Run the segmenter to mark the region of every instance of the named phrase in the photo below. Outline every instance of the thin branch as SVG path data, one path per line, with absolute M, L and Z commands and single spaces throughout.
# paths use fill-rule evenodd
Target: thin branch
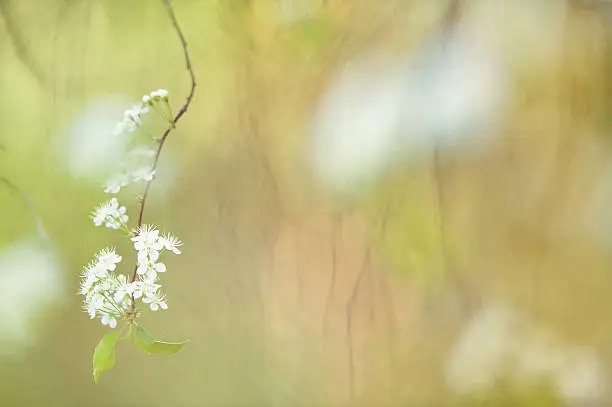
M 185 59 L 185 64 L 190 76 L 191 83 L 189 93 L 183 105 L 174 117 L 172 121 L 158 141 L 158 146 L 152 166 L 152 172 L 156 170 L 160 155 L 170 132 L 175 128 L 177 123 L 187 111 L 190 105 L 194 95 L 196 86 L 196 81 L 189 54 L 187 47 L 187 43 L 175 16 L 170 0 L 162 0 L 167 10 L 169 17 L 181 43 Z M 140 200 L 139 211 L 138 215 L 137 228 L 141 227 L 147 200 L 151 186 L 152 180 L 146 182 L 143 194 Z M 137 265 L 135 265 L 130 281 L 134 283 L 137 273 Z M 134 301 L 132 301 L 132 313 L 134 306 Z
M 43 225 L 42 219 L 40 215 L 37 211 L 33 202 L 30 198 L 21 188 L 14 184 L 5 177 L 0 177 L 0 181 L 2 182 L 19 196 L 26 206 L 36 225 L 38 235 L 42 239 L 47 243 L 49 242 L 48 235 Z

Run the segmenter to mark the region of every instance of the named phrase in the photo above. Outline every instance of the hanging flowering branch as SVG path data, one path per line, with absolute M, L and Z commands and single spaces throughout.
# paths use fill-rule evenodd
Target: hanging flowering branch
M 104 335 L 96 347 L 93 357 L 93 377 L 97 384 L 100 373 L 113 367 L 115 363 L 115 347 L 121 336 L 128 340 L 132 338 L 139 347 L 151 354 L 172 354 L 178 352 L 186 342 L 173 343 L 157 341 L 139 324 L 140 311 L 139 304 L 153 311 L 168 309 L 166 298 L 162 292 L 159 275 L 166 272 L 166 266 L 161 260 L 161 255 L 165 252 L 180 254 L 181 241 L 169 233 L 163 233 L 155 226 L 142 223 L 149 191 L 156 174 L 158 160 L 168 136 L 189 107 L 195 91 L 196 83 L 185 39 L 178 24 L 169 0 L 162 0 L 183 48 L 186 65 L 191 81 L 190 91 L 184 103 L 176 115 L 172 114 L 167 91 L 160 89 L 144 96 L 141 102 L 125 112 L 124 117 L 116 126 L 113 136 L 125 136 L 142 127 L 145 116 L 152 111 L 157 113 L 169 124 L 160 138 L 145 140 L 134 145 L 121 169 L 106 183 L 104 193 L 115 194 L 131 183 L 144 182 L 144 189 L 140 202 L 135 225 L 131 227 L 126 208 L 114 197 L 96 207 L 91 216 L 95 227 L 103 226 L 122 232 L 131 239 L 136 256 L 133 271 L 128 274 L 120 274 L 118 266 L 123 259 L 114 248 L 106 248 L 98 252 L 93 259 L 84 269 L 81 276 L 80 294 L 84 297 L 84 309 L 92 319 L 99 317 L 102 324 L 111 328 L 117 328 L 121 320 L 126 323 L 120 330 Z

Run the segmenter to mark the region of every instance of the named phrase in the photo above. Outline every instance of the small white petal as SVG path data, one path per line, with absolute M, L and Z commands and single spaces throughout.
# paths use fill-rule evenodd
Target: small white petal
M 156 281 L 157 277 L 157 272 L 153 269 L 148 269 L 146 273 L 146 279 L 152 282 Z
M 149 257 L 147 251 L 145 250 L 140 249 L 137 254 L 137 262 L 139 265 L 142 264 L 147 264 L 149 261 Z

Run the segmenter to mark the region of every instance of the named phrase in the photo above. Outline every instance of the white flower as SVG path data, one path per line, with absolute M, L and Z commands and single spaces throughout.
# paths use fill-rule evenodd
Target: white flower
M 79 292 L 81 295 L 85 295 L 89 293 L 92 289 L 93 285 L 98 281 L 98 277 L 96 275 L 83 273 L 82 276 L 81 284 Z
M 165 297 L 161 295 L 157 294 L 156 294 L 149 297 L 145 297 L 141 300 L 145 303 L 149 304 L 150 308 L 152 311 L 156 311 L 161 308 L 162 309 L 168 309 L 168 307 L 165 301 Z
M 166 272 L 166 267 L 164 263 L 156 263 L 159 258 L 159 252 L 156 250 L 142 250 L 138 252 L 137 259 L 137 275 L 144 275 L 147 280 L 155 281 L 157 278 L 157 272 Z
M 159 258 L 160 256 L 159 251 L 155 250 L 149 250 L 151 251 L 143 250 L 142 250 L 137 253 L 137 263 L 140 264 L 144 264 L 150 262 L 156 262 Z
M 111 328 L 116 328 L 117 324 L 117 322 L 116 318 L 108 315 L 104 315 L 101 317 L 101 321 L 103 325 L 107 326 L 107 325 Z
M 150 148 L 145 146 L 139 146 L 130 151 L 129 154 L 134 157 L 151 157 L 155 156 L 156 152 L 156 150 Z
M 97 258 L 99 263 L 105 270 L 112 271 L 116 269 L 116 264 L 122 260 L 122 257 L 117 254 L 114 249 L 104 249 L 98 253 Z
M 132 294 L 136 300 L 141 297 L 142 297 L 143 293 L 143 282 L 141 281 L 134 281 L 136 282 L 132 283 Z
M 126 296 L 131 296 L 133 292 L 135 287 L 132 283 L 128 283 L 125 275 L 119 275 L 116 280 L 116 284 L 115 291 L 113 298 L 117 303 L 121 303 L 125 300 Z
M 116 301 L 111 293 L 111 282 L 107 280 L 105 283 L 106 289 L 102 289 L 100 285 L 96 286 L 96 289 L 85 296 L 83 308 L 89 315 L 91 319 L 95 318 L 97 314 L 101 316 L 101 321 L 103 325 L 108 325 L 112 328 L 116 327 L 117 323 L 116 318 L 117 317 L 126 313 L 129 306 L 129 298 L 127 302 L 123 299 Z
M 126 125 L 131 122 L 132 123 L 137 127 L 141 126 L 142 124 L 139 113 L 136 111 L 132 110 L 126 110 L 124 113 L 124 119 L 123 121 Z
M 180 240 L 170 234 L 164 234 L 160 239 L 165 249 L 171 251 L 176 254 L 181 254 L 181 251 L 177 248 L 183 244 Z
M 158 251 L 163 248 L 163 244 L 159 240 L 159 231 L 154 226 L 146 225 L 141 225 L 136 232 L 136 236 L 131 238 L 132 242 L 134 242 L 134 248 L 138 251 L 147 251 L 151 254 L 151 251 Z
M 135 131 L 137 127 L 137 124 L 132 120 L 124 120 L 116 124 L 114 132 L 113 130 L 113 135 L 117 136 L 122 134 L 126 132 L 130 133 Z
M 129 182 L 128 174 L 122 173 L 110 179 L 106 182 L 106 186 L 105 193 L 115 194 L 119 192 L 121 188 L 127 186 Z
M 96 263 L 91 263 L 87 266 L 86 266 L 81 274 L 81 281 L 80 294 L 85 295 L 89 293 L 94 289 L 94 285 L 99 282 L 99 280 L 108 276 L 107 270 L 98 262 Z
M 137 268 L 137 275 L 146 275 L 146 278 L 151 281 L 155 281 L 157 277 L 157 273 L 166 272 L 166 267 L 164 263 L 155 263 L 151 261 L 139 264 Z
M 108 201 L 107 203 L 102 204 L 95 208 L 94 212 L 92 214 L 92 218 L 95 226 L 101 226 L 104 222 L 106 218 L 111 212 L 111 208 Z
M 134 182 L 136 182 L 142 180 L 147 181 L 151 181 L 153 178 L 155 174 L 155 170 L 152 170 L 149 165 L 146 167 L 142 167 L 135 170 L 131 172 L 130 176 L 131 175 Z
M 99 308 L 101 308 L 104 302 L 104 297 L 100 294 L 94 292 L 86 297 L 84 308 L 89 315 L 91 319 L 95 318 L 97 312 Z
M 96 255 L 96 261 L 86 266 L 81 275 L 81 283 L 80 292 L 84 297 L 83 309 L 89 314 L 90 318 L 101 317 L 101 321 L 103 325 L 107 325 L 113 328 L 117 326 L 117 317 L 126 314 L 130 308 L 131 304 L 130 297 L 135 287 L 132 284 L 128 283 L 125 275 L 117 275 L 113 272 L 116 268 L 116 264 L 121 261 L 121 256 L 117 255 L 114 249 L 106 249 L 99 251 Z
M 149 112 L 149 107 L 142 104 L 138 103 L 132 107 L 134 108 L 125 111 L 124 116 L 124 121 L 126 122 L 130 121 L 134 122 L 138 126 L 142 125 L 141 117 Z
M 152 98 L 148 95 L 144 95 L 142 98 L 142 103 L 145 104 L 149 104 L 151 99 Z
M 159 89 L 156 91 L 154 91 L 150 93 L 151 98 L 154 100 L 158 100 L 162 99 L 165 100 L 168 98 L 168 91 L 164 89 Z
M 122 208 L 119 208 L 116 215 L 109 219 L 108 218 L 105 224 L 106 227 L 114 229 L 118 229 L 122 226 L 126 226 L 128 220 L 128 216 L 126 214 L 126 208 L 124 207 L 120 207 Z
M 164 264 L 162 263 L 158 263 L 154 266 L 156 267 L 148 268 L 146 273 L 145 276 L 145 280 L 147 280 L 153 282 L 157 281 L 157 278 L 158 272 L 165 272 L 166 268 Z
M 145 280 L 143 281 L 137 281 L 133 283 L 133 292 L 134 298 L 140 298 L 144 295 L 146 297 L 151 297 L 156 295 L 161 285 L 157 284 L 150 280 Z
M 116 198 L 112 198 L 112 199 L 96 207 L 92 214 L 92 218 L 95 226 L 100 226 L 104 223 L 107 228 L 118 229 L 123 226 L 125 226 L 128 220 L 128 216 L 126 214 L 126 208 L 122 206 L 120 207 Z

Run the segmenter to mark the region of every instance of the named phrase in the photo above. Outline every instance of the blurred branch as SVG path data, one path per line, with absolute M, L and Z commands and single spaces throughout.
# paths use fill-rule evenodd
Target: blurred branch
M 10 189 L 19 196 L 22 201 L 23 201 L 35 222 L 37 231 L 37 233 L 42 240 L 49 243 L 48 235 L 43 225 L 42 219 L 29 196 L 20 188 L 16 185 L 11 182 L 5 177 L 0 177 L 0 181 L 2 182 Z
M 17 56 L 36 79 L 39 85 L 43 86 L 47 83 L 46 78 L 32 54 L 28 50 L 24 36 L 13 19 L 10 11 L 9 0 L 0 0 L 0 13 L 5 23 L 7 33 L 13 44 L 14 45 Z
M 444 162 L 443 153 L 439 146 L 435 145 L 433 151 L 432 162 L 433 176 L 435 187 L 435 195 L 439 234 L 439 243 L 444 273 L 452 279 L 459 294 L 461 302 L 465 310 L 469 312 L 473 311 L 475 305 L 472 301 L 472 295 L 468 286 L 460 274 L 455 261 L 449 248 L 447 216 L 449 204 L 452 200 L 447 196 L 448 180 L 447 173 L 444 168 Z M 463 5 L 463 0 L 449 0 L 448 4 L 441 22 L 441 28 L 443 40 L 445 45 L 460 19 Z
M 180 40 L 184 55 L 186 68 L 189 72 L 191 83 L 189 93 L 184 103 L 173 119 L 171 123 L 158 141 L 158 146 L 152 167 L 152 171 L 155 172 L 163 147 L 171 131 L 175 128 L 177 123 L 187 111 L 195 93 L 196 83 L 195 75 L 192 66 L 185 38 L 175 16 L 170 0 L 162 0 L 167 10 L 168 15 L 177 34 Z M 145 208 L 152 181 L 151 179 L 146 183 L 140 203 L 137 224 L 137 228 L 141 228 Z M 136 265 L 131 277 L 131 282 L 135 281 L 137 267 Z M 132 301 L 132 313 L 133 311 L 134 301 Z
M 612 13 L 612 1 L 608 0 L 569 0 L 569 4 L 575 7 L 594 11 L 599 12 L 603 12 Z
M 445 13 L 442 20 L 442 31 L 449 31 L 453 29 L 456 25 L 460 17 L 462 6 L 462 0 L 449 0 Z

